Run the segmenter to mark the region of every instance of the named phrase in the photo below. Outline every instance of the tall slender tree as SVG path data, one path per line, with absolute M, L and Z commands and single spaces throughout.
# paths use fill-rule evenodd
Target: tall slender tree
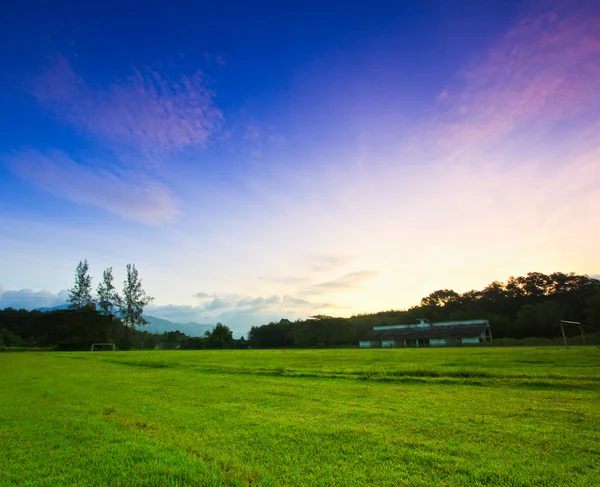
M 89 274 L 89 266 L 86 258 L 84 261 L 80 261 L 76 268 L 74 287 L 68 290 L 69 296 L 68 300 L 70 309 L 79 309 L 89 305 L 93 305 L 94 301 L 91 295 L 92 285 L 92 278 Z
M 103 280 L 98 286 L 97 290 L 98 298 L 98 306 L 102 314 L 106 316 L 113 315 L 115 310 L 117 310 L 121 299 L 113 284 L 112 266 L 103 271 Z
M 143 310 L 146 305 L 153 301 L 153 297 L 148 296 L 142 287 L 142 281 L 139 277 L 138 272 L 134 264 L 127 264 L 127 275 L 124 281 L 123 295 L 119 305 L 120 315 L 126 329 L 147 325 L 148 323 L 143 317 Z

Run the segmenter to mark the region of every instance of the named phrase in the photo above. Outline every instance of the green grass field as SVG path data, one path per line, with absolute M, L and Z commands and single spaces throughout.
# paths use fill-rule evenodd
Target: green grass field
M 399 350 L 336 350 L 29 353 L 0 353 L 0 486 L 86 486 L 339 485 L 574 486 L 600 485 L 600 349 L 590 348 L 486 348 Z

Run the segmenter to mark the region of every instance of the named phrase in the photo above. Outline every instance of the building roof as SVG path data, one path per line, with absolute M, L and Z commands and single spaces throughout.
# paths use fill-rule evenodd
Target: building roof
M 414 327 L 384 330 L 380 329 L 369 332 L 361 341 L 376 340 L 420 339 L 451 338 L 466 338 L 479 337 L 489 325 L 487 322 L 476 324 L 466 324 L 450 326 L 442 326 Z
M 385 331 L 393 329 L 402 329 L 419 327 L 421 328 L 448 326 L 481 325 L 488 325 L 490 321 L 481 319 L 475 320 L 470 320 L 439 322 L 430 323 L 430 322 L 424 319 L 419 319 L 419 323 L 413 324 L 406 324 L 388 325 L 374 326 L 372 330 L 379 331 Z

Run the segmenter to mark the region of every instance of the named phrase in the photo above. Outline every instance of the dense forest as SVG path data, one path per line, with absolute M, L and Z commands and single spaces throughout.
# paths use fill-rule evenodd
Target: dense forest
M 359 339 L 375 326 L 416 323 L 419 318 L 427 318 L 430 322 L 479 319 L 489 319 L 494 338 L 552 338 L 561 336 L 560 323 L 562 319 L 579 322 L 586 326 L 589 334 L 600 329 L 600 281 L 584 275 L 557 273 L 550 274 L 530 273 L 523 277 L 511 278 L 505 283 L 495 281 L 480 291 L 471 291 L 460 294 L 450 290 L 439 290 L 422 299 L 420 305 L 404 310 L 393 310 L 342 318 L 319 315 L 303 320 L 291 321 L 286 319 L 251 328 L 247 341 L 243 338 L 236 340 L 228 327 L 220 323 L 200 337 L 191 337 L 177 331 L 160 334 L 154 334 L 139 330 L 144 323 L 140 311 L 135 324 L 128 323 L 117 310 L 108 309 L 104 301 L 94 302 L 87 298 L 71 309 L 47 312 L 7 309 L 0 311 L 0 348 L 30 346 L 74 350 L 88 349 L 92 343 L 107 342 L 116 343 L 120 349 L 141 348 L 174 348 L 193 349 L 315 347 L 356 346 Z M 86 273 L 78 267 L 76 285 Z M 579 333 L 578 328 L 566 328 L 567 335 Z
M 422 299 L 420 305 L 404 310 L 393 310 L 342 318 L 326 316 L 315 316 L 308 319 L 292 322 L 286 319 L 260 326 L 252 327 L 248 335 L 248 343 L 253 348 L 307 347 L 327 347 L 354 344 L 374 326 L 416 323 L 419 318 L 426 318 L 431 322 L 478 319 L 489 319 L 494 338 L 552 338 L 561 336 L 560 319 L 581 322 L 591 334 L 600 327 L 600 281 L 584 275 L 568 274 L 557 272 L 549 275 L 533 272 L 521 277 L 511 277 L 506 283 L 495 281 L 479 291 L 473 290 L 460 294 L 451 290 L 439 290 Z M 570 327 L 565 330 L 568 335 L 579 333 L 579 329 Z

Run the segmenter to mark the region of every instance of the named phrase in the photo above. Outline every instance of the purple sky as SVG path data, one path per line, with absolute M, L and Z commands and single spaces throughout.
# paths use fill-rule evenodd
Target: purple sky
M 96 285 L 104 267 L 113 266 L 120 282 L 127 262 L 135 262 L 154 301 L 148 313 L 176 321 L 223 322 L 238 332 L 275 319 L 323 314 L 344 315 L 412 306 L 435 289 L 448 288 L 461 292 L 531 271 L 600 274 L 598 208 L 600 200 L 600 8 L 596 2 L 454 2 L 428 1 L 404 3 L 374 2 L 369 9 L 307 3 L 228 8 L 212 5 L 181 8 L 165 2 L 149 2 L 142 11 L 124 9 L 122 3 L 78 6 L 21 5 L 3 15 L 0 59 L 7 74 L 1 82 L 0 119 L 4 132 L 0 152 L 0 306 L 47 307 L 63 302 L 78 260 L 88 258 Z

